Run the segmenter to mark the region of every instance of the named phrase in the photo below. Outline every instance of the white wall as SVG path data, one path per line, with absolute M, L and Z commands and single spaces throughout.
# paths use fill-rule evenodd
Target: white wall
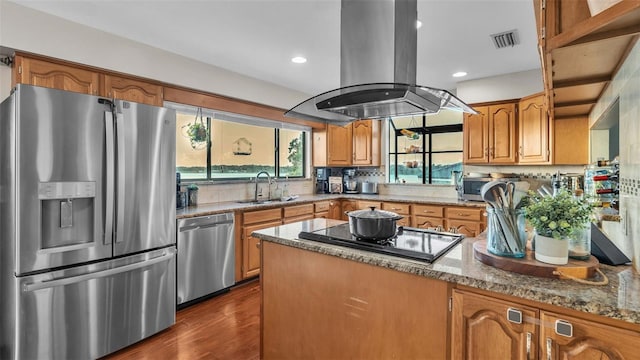
M 462 100 L 468 103 L 474 103 L 505 100 L 510 99 L 520 98 L 543 91 L 542 73 L 539 69 L 473 80 L 457 82 L 457 96 Z
M 630 54 L 601 97 L 590 114 L 590 125 L 594 124 L 619 97 L 620 149 L 620 214 L 623 220 L 618 228 L 619 234 L 615 234 L 611 237 L 616 239 L 618 247 L 633 260 L 635 269 L 640 273 L 640 220 L 640 163 L 640 112 L 640 41 L 637 41 Z
M 71 22 L 9 2 L 0 0 L 0 46 L 44 55 L 175 84 L 236 98 L 287 109 L 311 96 L 306 94 L 242 75 L 116 36 Z M 3 100 L 8 94 L 10 82 L 5 79 L 9 74 L 4 66 L 0 72 L 0 94 Z

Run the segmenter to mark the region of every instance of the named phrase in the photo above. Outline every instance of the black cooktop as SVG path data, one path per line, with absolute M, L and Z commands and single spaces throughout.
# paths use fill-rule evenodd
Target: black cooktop
M 416 228 L 404 227 L 398 227 L 398 231 L 396 236 L 390 239 L 379 241 L 373 241 L 361 240 L 352 235 L 349 229 L 349 223 L 339 225 L 310 232 L 299 232 L 299 238 L 348 247 L 417 260 L 432 262 L 440 256 L 444 254 L 463 239 L 463 235 Z

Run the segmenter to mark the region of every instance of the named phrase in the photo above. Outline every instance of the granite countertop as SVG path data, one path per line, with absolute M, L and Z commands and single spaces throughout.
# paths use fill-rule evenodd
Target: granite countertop
M 260 239 L 351 260 L 445 281 L 548 304 L 559 306 L 636 324 L 640 324 L 640 275 L 634 272 L 631 266 L 611 266 L 600 264 L 600 270 L 609 278 L 609 284 L 604 286 L 580 284 L 571 280 L 548 279 L 509 272 L 486 265 L 475 259 L 473 255 L 473 243 L 480 240 L 479 238 L 467 238 L 432 264 L 306 240 L 298 239 L 298 234 L 302 231 L 312 231 L 344 223 L 344 221 L 325 219 L 315 219 L 257 231 L 253 235 Z
M 337 199 L 345 199 L 396 202 L 409 203 L 418 203 L 439 205 L 454 206 L 484 207 L 487 205 L 483 202 L 461 201 L 455 198 L 412 196 L 390 195 L 345 194 L 314 194 L 312 195 L 300 195 L 295 199 L 287 201 L 276 201 L 260 204 L 233 202 L 222 202 L 206 204 L 200 204 L 196 206 L 182 209 L 177 209 L 176 214 L 177 219 L 217 214 L 221 213 L 237 211 L 248 211 L 265 209 L 309 203 L 326 200 Z

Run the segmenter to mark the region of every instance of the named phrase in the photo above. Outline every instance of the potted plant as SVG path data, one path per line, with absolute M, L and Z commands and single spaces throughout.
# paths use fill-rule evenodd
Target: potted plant
M 568 263 L 569 245 L 570 237 L 574 234 L 589 226 L 593 207 L 586 199 L 574 196 L 566 190 L 560 190 L 555 196 L 541 196 L 532 192 L 525 207 L 525 217 L 535 230 L 535 256 L 536 260 L 547 263 L 562 265 Z

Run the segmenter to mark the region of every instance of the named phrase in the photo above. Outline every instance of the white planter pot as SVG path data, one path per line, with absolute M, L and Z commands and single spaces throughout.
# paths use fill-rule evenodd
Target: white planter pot
M 568 252 L 569 240 L 567 239 L 559 240 L 554 238 L 535 234 L 535 259 L 542 262 L 552 264 L 563 265 L 568 263 Z

